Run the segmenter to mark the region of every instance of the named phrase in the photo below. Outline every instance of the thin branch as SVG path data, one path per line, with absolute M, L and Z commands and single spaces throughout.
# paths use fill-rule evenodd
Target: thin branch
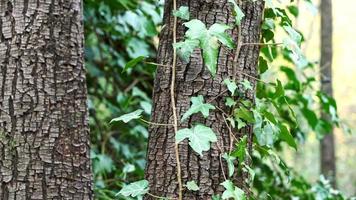
M 166 65 L 152 62 L 145 62 L 143 63 L 148 64 L 162 67 L 167 67 L 171 68 L 171 66 L 170 65 Z
M 172 124 L 166 124 L 151 122 L 146 120 L 142 118 L 139 119 L 145 123 L 150 124 L 148 125 L 159 126 L 175 126 Z
M 176 48 L 173 48 L 173 58 L 172 69 L 171 86 L 170 90 L 171 94 L 171 103 L 173 115 L 173 124 L 175 136 L 177 134 L 178 130 L 178 120 L 175 102 L 175 87 L 176 73 L 177 53 Z M 182 200 L 183 198 L 183 189 L 181 173 L 181 167 L 179 153 L 179 144 L 175 142 L 175 151 L 176 161 L 178 185 L 179 189 L 178 194 L 178 200 Z M 174 16 L 173 31 L 173 44 L 177 44 L 177 18 L 178 17 Z M 177 0 L 173 0 L 173 10 L 177 10 Z
M 175 199 L 164 197 L 159 196 L 149 193 L 150 192 L 146 193 L 148 195 L 157 199 L 164 199 L 173 200 Z
M 283 45 L 283 43 L 242 43 L 241 47 L 242 46 L 251 46 L 249 45 L 254 46 L 276 46 Z

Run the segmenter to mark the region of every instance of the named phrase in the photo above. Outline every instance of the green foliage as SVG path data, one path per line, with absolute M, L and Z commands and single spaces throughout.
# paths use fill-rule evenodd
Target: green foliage
M 213 24 L 208 30 L 205 25 L 202 21 L 195 19 L 190 21 L 183 24 L 189 29 L 185 34 L 186 40 L 173 45 L 177 50 L 180 57 L 185 61 L 189 60 L 190 55 L 196 47 L 200 47 L 203 51 L 203 56 L 204 62 L 213 77 L 215 76 L 217 69 L 218 50 L 220 46 L 219 42 L 230 48 L 234 48 L 234 43 L 232 39 L 229 35 L 225 33 L 226 30 L 231 29 L 229 26 L 221 24 Z
M 241 21 L 245 16 L 243 12 L 239 6 L 237 4 L 235 0 L 228 0 L 229 3 L 232 3 L 234 9 L 235 21 L 236 25 L 240 25 L 241 23 Z
M 123 123 L 128 123 L 130 121 L 134 119 L 138 119 L 141 118 L 143 111 L 144 110 L 140 109 L 138 110 L 137 110 L 133 112 L 126 114 L 116 118 L 112 119 L 110 123 L 121 121 L 125 122 Z
M 211 128 L 199 124 L 190 129 L 187 129 L 189 128 L 179 130 L 176 135 L 176 143 L 179 143 L 188 138 L 190 147 L 201 156 L 203 156 L 202 152 L 204 151 L 208 151 L 210 148 L 210 143 L 215 141 L 216 143 L 217 139 L 216 135 Z
M 190 18 L 189 8 L 186 6 L 182 6 L 177 10 L 173 11 L 173 15 L 184 20 L 189 20 Z
M 196 181 L 188 181 L 186 185 L 187 189 L 193 191 L 198 191 L 199 190 L 199 186 L 194 182 Z
M 296 6 L 276 7 L 271 0 L 266 0 L 267 5 L 262 26 L 262 43 L 278 43 L 280 38 L 275 38 L 275 33 L 283 30 L 286 34 L 282 46 L 272 45 L 262 46 L 259 62 L 260 77 L 255 77 L 253 84 L 246 79 L 240 82 L 234 82 L 228 79 L 223 80 L 231 95 L 224 100 L 232 111 L 232 115 L 225 117 L 235 133 L 248 125 L 254 125 L 254 136 L 253 143 L 255 151 L 249 156 L 247 137 L 242 137 L 236 143 L 232 151 L 223 155 L 229 178 L 235 173 L 247 172 L 251 178 L 253 189 L 252 199 L 346 199 L 322 179 L 314 186 L 295 173 L 277 155 L 283 141 L 296 150 L 299 142 L 311 130 L 321 137 L 336 125 L 342 125 L 337 113 L 337 107 L 334 99 L 314 89 L 315 78 L 307 75 L 304 70 L 316 68 L 314 64 L 306 59 L 300 47 L 304 40 L 302 34 L 292 27 L 292 18 L 300 13 Z M 88 71 L 88 89 L 90 97 L 90 119 L 92 143 L 91 155 L 94 169 L 96 198 L 101 199 L 114 199 L 118 197 L 123 199 L 140 198 L 148 192 L 148 182 L 144 180 L 125 185 L 124 183 L 142 179 L 145 162 L 145 155 L 148 132 L 145 124 L 138 120 L 130 124 L 115 123 L 109 126 L 107 122 L 115 116 L 122 116 L 112 120 L 128 122 L 151 113 L 151 94 L 155 66 L 143 62 L 147 57 L 154 58 L 157 47 L 157 37 L 162 15 L 162 4 L 152 0 L 144 1 L 133 0 L 103 1 L 85 0 L 85 39 L 86 64 Z M 208 29 L 203 22 L 194 19 L 184 24 L 187 28 L 184 41 L 173 44 L 183 61 L 188 62 L 193 51 L 199 48 L 202 49 L 204 62 L 213 77 L 216 73 L 218 53 L 221 44 L 231 49 L 235 48 L 235 43 L 227 32 L 233 27 L 222 24 L 214 24 Z M 180 130 L 176 136 L 177 144 L 187 139 L 191 148 L 201 156 L 210 149 L 211 142 L 217 142 L 217 137 L 211 128 L 199 124 L 190 128 Z M 209 111 L 216 107 L 205 102 L 202 96 L 191 98 L 192 105 L 182 117 L 182 121 L 199 112 L 205 117 L 209 117 Z M 211 199 L 246 199 L 244 192 L 229 179 L 221 184 L 225 189 L 221 198 L 217 195 Z M 235 16 L 236 25 L 240 24 L 244 14 L 235 1 L 229 0 Z M 173 14 L 183 20 L 189 20 L 189 8 L 181 7 Z M 245 93 L 257 87 L 255 103 L 245 100 Z M 199 187 L 193 180 L 186 183 L 187 190 L 198 191 Z M 330 115 L 330 120 L 320 119 L 318 105 Z M 269 74 L 271 70 L 280 71 L 285 77 L 278 79 Z M 253 160 L 251 168 L 245 163 L 251 156 Z M 278 59 L 283 61 L 274 63 Z
M 231 199 L 231 198 L 235 200 L 245 200 L 246 198 L 244 191 L 239 188 L 235 186 L 234 185 L 230 180 L 227 180 L 220 184 L 223 186 L 224 186 L 225 190 L 222 195 L 222 199 Z
M 141 196 L 147 193 L 148 191 L 148 181 L 144 180 L 139 181 L 135 182 L 134 182 L 127 185 L 122 188 L 118 194 L 120 194 L 127 197 L 132 196 L 132 197 Z
M 187 118 L 196 113 L 201 112 L 206 119 L 209 115 L 209 110 L 214 109 L 216 108 L 212 105 L 207 103 L 204 103 L 204 99 L 202 95 L 200 95 L 196 97 L 192 97 L 191 100 L 192 104 L 188 111 L 185 113 L 184 114 L 181 120 L 181 121 L 185 121 Z

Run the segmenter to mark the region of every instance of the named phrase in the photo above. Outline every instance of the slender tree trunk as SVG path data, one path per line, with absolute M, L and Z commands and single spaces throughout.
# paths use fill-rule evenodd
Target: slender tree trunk
M 229 113 L 229 109 L 225 106 L 225 98 L 229 93 L 222 93 L 226 88 L 223 83 L 224 79 L 236 76 L 237 82 L 247 78 L 255 86 L 255 81 L 239 73 L 234 73 L 233 61 L 235 52 L 221 48 L 219 54 L 217 75 L 213 79 L 204 65 L 200 49 L 193 52 L 189 64 L 178 60 L 176 72 L 176 85 L 175 92 L 176 104 L 179 121 L 179 129 L 190 127 L 198 122 L 211 127 L 218 136 L 218 142 L 214 144 L 209 152 L 205 152 L 202 158 L 189 148 L 187 142 L 182 143 L 179 147 L 183 184 L 192 180 L 196 181 L 200 188 L 199 192 L 183 191 L 184 199 L 211 199 L 212 194 L 221 194 L 224 188 L 220 185 L 224 180 L 223 173 L 227 174 L 227 167 L 225 161 L 220 162 L 221 154 L 228 151 L 231 137 L 221 112 L 217 110 L 210 112 L 210 116 L 206 120 L 200 115 L 194 115 L 188 120 L 180 122 L 181 117 L 190 108 L 190 98 L 194 96 L 203 95 L 206 100 Z M 150 185 L 150 193 L 161 196 L 177 198 L 178 189 L 176 173 L 177 172 L 174 145 L 175 143 L 173 127 L 151 126 L 148 149 L 146 172 L 146 177 Z M 191 14 L 191 18 L 201 20 L 209 27 L 215 23 L 226 23 L 234 27 L 234 18 L 231 6 L 226 0 L 177 0 L 178 6 L 188 6 Z M 173 124 L 172 110 L 170 95 L 171 67 L 162 67 L 157 70 L 154 89 L 153 102 L 154 106 L 153 111 L 152 122 Z M 260 39 L 260 28 L 262 20 L 263 6 L 263 1 L 243 1 L 242 8 L 246 16 L 243 21 L 241 34 L 243 43 L 258 43 Z M 173 55 L 172 40 L 173 19 L 172 14 L 172 0 L 166 0 L 164 18 L 165 25 L 160 37 L 160 45 L 158 55 L 158 62 L 164 64 L 171 64 Z M 246 45 L 241 48 L 236 71 L 242 71 L 252 76 L 257 76 L 257 64 L 260 50 L 258 46 Z M 178 20 L 178 41 L 183 40 L 185 29 L 182 21 Z M 236 138 L 247 134 L 250 142 L 252 137 L 251 126 L 236 134 Z M 246 176 L 235 174 L 235 180 L 240 187 L 244 187 L 243 182 Z M 231 33 L 237 42 L 238 29 L 236 27 Z M 255 92 L 251 91 L 246 96 L 252 100 Z
M 320 8 L 321 16 L 321 59 L 320 63 L 321 69 L 321 90 L 325 93 L 331 96 L 333 95 L 332 82 L 332 60 L 333 54 L 332 35 L 333 31 L 332 24 L 332 0 L 322 0 Z M 335 148 L 334 135 L 332 130 L 331 132 L 325 135 L 321 142 L 320 148 L 321 166 L 321 173 L 331 180 L 334 187 L 336 186 L 336 177 L 335 154 Z M 328 115 L 326 113 L 322 113 L 322 118 L 328 119 Z
M 91 167 L 89 155 L 89 139 L 86 84 L 83 63 L 83 47 L 82 4 L 80 0 L 67 1 L 47 0 L 0 0 L 0 196 L 0 200 L 17 199 L 92 199 L 92 184 Z

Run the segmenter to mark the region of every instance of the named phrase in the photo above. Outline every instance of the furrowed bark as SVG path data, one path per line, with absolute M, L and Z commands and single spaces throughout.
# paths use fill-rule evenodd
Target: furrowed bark
M 215 143 L 209 152 L 205 152 L 202 158 L 189 148 L 187 142 L 179 144 L 183 184 L 194 179 L 201 189 L 195 193 L 184 189 L 183 199 L 210 199 L 213 194 L 221 194 L 224 190 L 220 183 L 224 182 L 223 171 L 227 174 L 227 167 L 225 161 L 220 162 L 220 155 L 229 150 L 230 144 L 230 138 L 228 128 L 225 124 L 221 111 L 214 110 L 206 120 L 199 114 L 194 115 L 188 120 L 179 123 L 179 129 L 190 127 L 195 124 L 201 123 L 211 127 L 218 136 L 218 144 L 225 151 L 221 152 Z M 179 59 L 177 65 L 175 95 L 179 120 L 190 107 L 190 98 L 199 95 L 203 95 L 206 101 L 214 100 L 210 102 L 228 113 L 231 111 L 225 106 L 225 98 L 229 93 L 225 93 L 217 98 L 226 88 L 222 80 L 234 77 L 233 69 L 234 52 L 221 47 L 219 53 L 217 77 L 212 78 L 209 72 L 204 66 L 200 49 L 193 52 L 189 63 L 184 63 Z M 150 126 L 150 132 L 148 148 L 146 172 L 145 176 L 150 185 L 150 194 L 167 197 L 176 198 L 178 191 L 176 172 L 176 164 L 174 148 L 175 140 L 173 127 Z M 191 14 L 191 19 L 198 19 L 204 22 L 209 27 L 215 23 L 224 23 L 234 27 L 234 18 L 231 5 L 225 0 L 178 0 L 178 6 L 188 6 Z M 170 94 L 171 68 L 165 67 L 159 67 L 156 74 L 153 99 L 153 105 L 152 122 L 167 124 L 172 124 L 173 122 Z M 242 22 L 242 43 L 258 43 L 260 39 L 260 28 L 262 20 L 263 6 L 263 1 L 243 1 L 242 8 L 246 16 Z M 172 44 L 172 29 L 173 25 L 172 8 L 172 0 L 167 0 L 165 6 L 164 21 L 165 25 L 160 37 L 160 45 L 158 55 L 158 63 L 166 65 L 172 64 L 173 53 Z M 244 45 L 241 49 L 238 61 L 237 70 L 255 77 L 257 76 L 257 65 L 260 47 L 256 45 Z M 236 184 L 248 191 L 244 183 L 247 175 L 235 174 Z M 183 40 L 185 31 L 182 20 L 178 20 L 178 41 Z M 251 126 L 235 134 L 239 138 L 244 135 L 248 135 L 250 142 L 252 138 Z M 255 81 L 237 72 L 236 81 L 247 79 L 255 86 Z M 238 29 L 234 28 L 230 33 L 237 42 Z M 254 96 L 254 91 L 250 91 L 245 95 L 252 101 Z M 153 199 L 149 195 L 145 199 Z
M 0 200 L 25 199 L 93 199 L 91 167 L 89 155 L 89 141 L 88 114 L 86 101 L 87 97 L 85 75 L 83 63 L 83 43 L 82 2 L 78 0 L 69 1 L 45 0 L 0 0 L 0 196 Z
M 333 31 L 332 22 L 332 0 L 322 0 L 320 5 L 321 19 L 321 59 L 320 63 L 321 69 L 321 78 L 320 76 L 321 84 L 321 91 L 332 97 L 333 96 L 332 79 L 332 66 L 333 54 L 332 35 Z M 327 133 L 321 141 L 320 147 L 321 169 L 321 173 L 329 179 L 334 187 L 336 187 L 336 173 L 335 150 L 335 144 L 333 131 L 329 132 L 331 133 Z M 330 118 L 327 113 L 322 112 L 322 118 L 329 120 Z

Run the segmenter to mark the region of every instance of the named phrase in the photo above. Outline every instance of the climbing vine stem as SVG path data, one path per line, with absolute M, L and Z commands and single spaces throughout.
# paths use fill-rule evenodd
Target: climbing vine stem
M 170 95 L 171 93 L 171 102 L 173 117 L 173 126 L 175 135 L 177 134 L 178 130 L 178 121 L 176 107 L 175 102 L 176 104 L 175 95 L 175 86 L 176 70 L 177 56 L 177 52 L 176 48 L 173 48 L 173 55 L 172 68 Z M 182 200 L 182 194 L 183 188 L 182 184 L 181 171 L 180 159 L 179 154 L 179 145 L 176 141 L 175 146 L 176 165 L 177 171 L 177 180 L 179 189 L 178 194 L 178 200 Z M 177 16 L 173 16 L 174 20 L 173 27 L 172 33 L 173 31 L 173 44 L 177 44 Z M 173 10 L 177 10 L 177 1 L 173 0 Z

